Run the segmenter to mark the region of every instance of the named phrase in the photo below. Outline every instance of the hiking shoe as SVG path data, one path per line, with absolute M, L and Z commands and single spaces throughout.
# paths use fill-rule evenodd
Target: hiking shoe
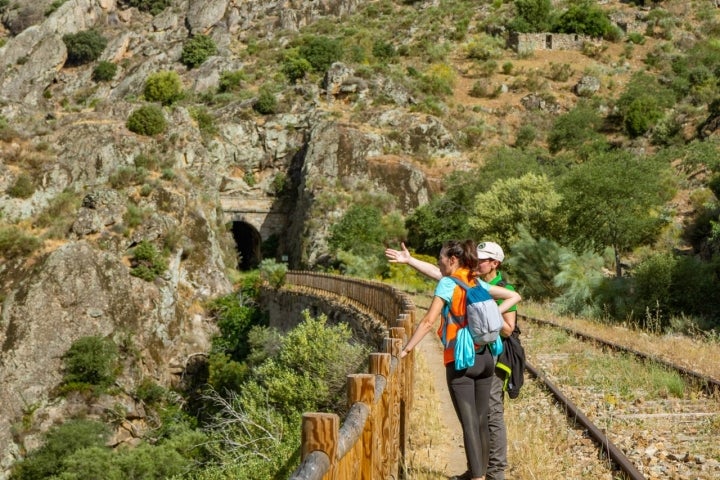
M 469 471 L 464 472 L 464 473 L 450 477 L 449 476 L 449 480 L 470 480 L 474 477 L 472 477 L 472 473 Z

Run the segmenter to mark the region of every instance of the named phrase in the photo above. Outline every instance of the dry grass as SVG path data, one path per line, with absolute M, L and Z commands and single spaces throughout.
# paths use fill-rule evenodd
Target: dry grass
M 613 474 L 604 460 L 597 458 L 597 450 L 593 442 L 572 425 L 568 425 L 568 418 L 555 406 L 552 396 L 528 379 L 518 399 L 505 401 L 505 417 L 508 433 L 508 454 L 510 466 L 506 474 L 515 480 L 596 479 L 613 480 Z M 444 383 L 444 369 L 436 353 L 437 341 L 429 334 L 419 346 L 415 356 L 415 399 L 411 416 L 411 430 L 407 457 L 408 463 L 407 478 L 419 480 L 440 480 L 463 470 L 464 455 L 461 445 L 461 435 L 457 421 L 451 421 L 454 414 Z M 522 314 L 545 319 L 590 333 L 639 350 L 646 351 L 700 370 L 700 364 L 707 366 L 707 375 L 717 374 L 720 347 L 717 343 L 700 341 L 680 336 L 655 336 L 621 327 L 613 327 L 586 320 L 557 316 L 541 305 L 523 302 Z M 417 296 L 414 300 L 418 306 L 418 319 L 422 316 L 427 300 Z
M 609 340 L 615 343 L 647 353 L 720 380 L 720 345 L 715 341 L 711 341 L 674 334 L 660 335 L 655 335 L 617 325 L 612 326 L 580 318 L 556 316 L 548 307 L 524 301 L 521 312 L 529 316 L 552 321 L 558 324 Z

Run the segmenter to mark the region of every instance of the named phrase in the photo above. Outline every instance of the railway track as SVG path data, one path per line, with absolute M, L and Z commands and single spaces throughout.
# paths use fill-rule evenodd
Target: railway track
M 525 316 L 518 316 L 523 328 L 523 340 L 528 358 L 528 372 L 547 388 L 571 420 L 582 427 L 598 446 L 601 456 L 612 460 L 615 477 L 638 479 L 710 480 L 720 478 L 720 451 L 717 440 L 720 429 L 720 407 L 717 380 L 632 349 L 551 322 Z M 626 372 L 650 371 L 648 376 Z
M 598 469 L 606 469 L 601 478 L 639 480 L 703 480 L 720 479 L 720 383 L 717 379 L 629 347 L 549 321 L 523 315 L 518 315 L 523 333 L 521 337 L 528 358 L 527 373 L 553 396 L 553 404 L 567 416 L 569 427 L 583 433 L 570 436 L 577 442 L 576 464 L 568 478 L 599 478 Z M 595 459 L 587 451 L 587 437 L 591 438 L 596 450 Z M 543 399 L 531 401 L 542 405 Z M 624 372 L 644 372 L 630 375 Z

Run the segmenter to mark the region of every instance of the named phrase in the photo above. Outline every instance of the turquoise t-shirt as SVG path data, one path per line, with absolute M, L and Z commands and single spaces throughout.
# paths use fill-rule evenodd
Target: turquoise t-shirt
M 443 318 L 447 318 L 449 308 L 455 289 L 458 285 L 453 280 L 448 277 L 442 277 L 435 288 L 434 295 L 444 300 L 445 304 L 442 311 Z M 480 279 L 476 279 L 477 284 L 483 287 L 484 289 L 489 290 L 491 285 Z

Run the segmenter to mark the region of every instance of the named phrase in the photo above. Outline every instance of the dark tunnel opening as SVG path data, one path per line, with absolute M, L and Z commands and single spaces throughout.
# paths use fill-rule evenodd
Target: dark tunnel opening
M 261 237 L 257 230 L 251 225 L 242 221 L 233 221 L 232 226 L 232 234 L 236 245 L 236 249 L 239 255 L 238 270 L 245 271 L 256 268 L 262 259 L 261 248 Z

